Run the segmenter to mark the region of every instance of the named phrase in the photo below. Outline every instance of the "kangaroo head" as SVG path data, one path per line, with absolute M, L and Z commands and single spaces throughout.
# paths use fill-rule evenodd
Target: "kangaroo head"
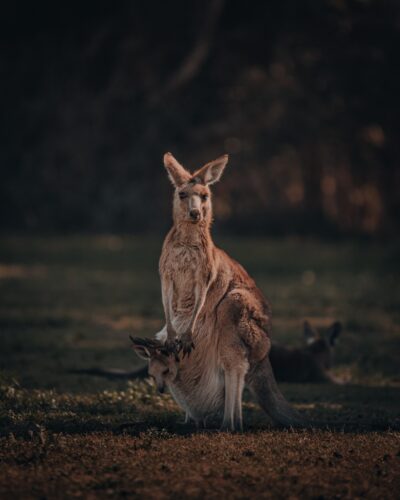
M 177 378 L 178 367 L 174 356 L 165 348 L 164 344 L 157 340 L 150 339 L 136 338 L 131 337 L 132 342 L 132 346 L 135 352 L 139 357 L 148 361 L 148 375 L 154 379 L 159 392 L 163 393 L 167 384 L 172 382 Z
M 173 207 L 173 213 L 174 221 L 179 223 L 184 222 L 194 224 L 206 224 L 211 222 L 212 218 L 211 192 L 209 186 L 219 181 L 222 174 L 228 161 L 228 155 L 225 155 L 207 164 L 192 174 L 188 171 L 175 159 L 171 153 L 164 154 L 164 165 L 167 171 L 169 177 L 175 189 Z
M 333 351 L 337 338 L 342 330 L 342 324 L 338 322 L 333 323 L 324 334 L 320 334 L 312 327 L 308 321 L 304 321 L 304 336 L 306 343 L 305 349 L 309 352 L 320 367 L 324 370 L 328 370 L 332 367 Z

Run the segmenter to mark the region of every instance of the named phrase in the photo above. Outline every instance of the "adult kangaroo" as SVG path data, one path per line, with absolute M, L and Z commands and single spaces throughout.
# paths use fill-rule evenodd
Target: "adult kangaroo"
M 223 407 L 222 429 L 242 429 L 242 392 L 246 383 L 256 397 L 260 405 L 277 424 L 288 426 L 301 424 L 301 419 L 284 398 L 278 388 L 269 361 L 271 322 L 271 310 L 267 301 L 243 267 L 214 244 L 210 232 L 212 211 L 210 186 L 219 180 L 228 162 L 228 155 L 223 156 L 207 164 L 192 174 L 181 165 L 169 152 L 164 157 L 164 165 L 175 189 L 173 201 L 173 225 L 164 241 L 159 266 L 162 289 L 162 298 L 166 321 L 166 328 L 160 332 L 159 339 L 164 341 L 167 348 L 173 350 L 176 345 L 184 352 L 179 371 L 186 373 L 191 380 L 190 384 L 184 384 L 192 393 L 189 402 L 188 395 L 178 389 L 173 395 L 180 405 L 190 413 L 194 390 L 196 394 L 196 413 L 205 416 Z

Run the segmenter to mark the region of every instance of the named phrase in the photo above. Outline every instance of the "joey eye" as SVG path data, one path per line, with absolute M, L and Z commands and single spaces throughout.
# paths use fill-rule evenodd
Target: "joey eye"
M 166 375 L 169 373 L 169 369 L 168 368 L 164 370 L 163 370 L 162 374 L 165 376 Z
M 208 196 L 207 194 L 203 194 L 201 197 L 202 201 L 204 201 L 204 202 L 208 200 Z
M 179 192 L 179 198 L 182 200 L 188 197 L 187 193 L 185 192 Z

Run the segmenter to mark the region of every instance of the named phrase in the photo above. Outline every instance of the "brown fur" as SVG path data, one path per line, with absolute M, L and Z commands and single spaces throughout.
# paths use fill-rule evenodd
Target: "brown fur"
M 181 363 L 174 380 L 169 383 L 170 390 L 177 401 L 195 420 L 205 419 L 210 414 L 218 412 L 223 408 L 224 414 L 222 428 L 233 430 L 242 427 L 241 402 L 245 380 L 255 393 L 262 406 L 278 424 L 291 425 L 299 422 L 299 418 L 284 399 L 277 388 L 269 361 L 271 321 L 271 308 L 261 292 L 242 266 L 214 245 L 210 232 L 212 217 L 211 196 L 209 185 L 219 180 L 228 160 L 227 155 L 207 164 L 192 175 L 179 164 L 171 154 L 164 155 L 164 163 L 169 176 L 175 187 L 173 207 L 173 225 L 164 242 L 159 266 L 166 323 L 166 337 L 160 336 L 171 348 L 178 339 L 185 354 L 191 353 L 189 358 L 185 358 Z

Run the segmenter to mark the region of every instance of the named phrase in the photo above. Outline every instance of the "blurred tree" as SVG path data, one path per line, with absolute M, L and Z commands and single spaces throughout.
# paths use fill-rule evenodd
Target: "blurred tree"
M 158 231 L 169 222 L 170 191 L 160 164 L 163 152 L 170 149 L 191 169 L 226 151 L 231 154 L 231 167 L 216 191 L 217 223 L 222 230 L 238 232 L 390 235 L 399 230 L 399 125 L 398 120 L 400 76 L 397 51 L 400 45 L 400 10 L 397 0 L 344 0 L 257 2 L 246 5 L 237 0 L 123 2 L 112 4 L 105 1 L 84 4 L 64 1 L 53 3 L 4 2 L 0 30 L 2 113 L 0 117 L 1 139 L 0 229 L 4 231 Z

